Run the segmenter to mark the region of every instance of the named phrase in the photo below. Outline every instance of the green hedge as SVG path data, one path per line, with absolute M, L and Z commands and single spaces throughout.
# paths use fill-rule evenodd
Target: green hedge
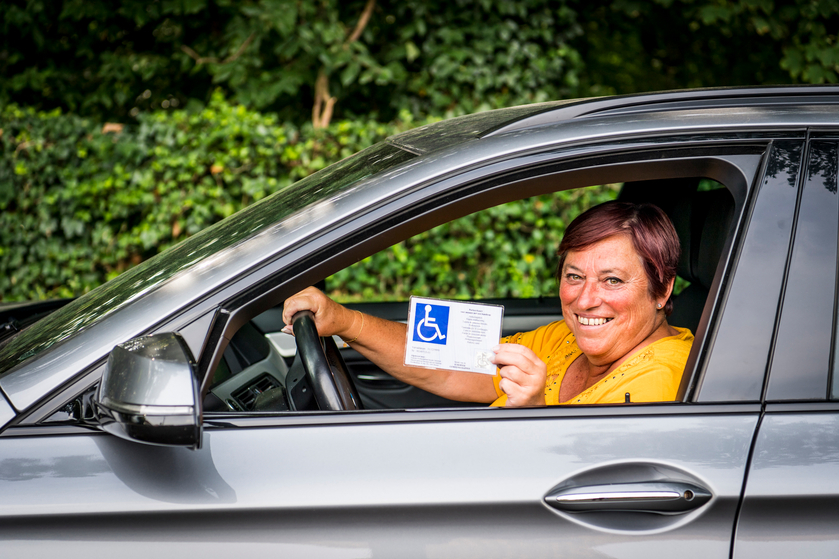
M 194 114 L 181 111 L 140 114 L 138 125 L 104 133 L 109 127 L 71 115 L 39 112 L 11 105 L 0 112 L 0 270 L 0 301 L 78 296 L 158 252 L 251 203 L 339 159 L 414 125 L 410 120 L 385 125 L 373 122 L 337 122 L 325 131 L 279 123 L 273 115 L 255 112 L 227 102 L 217 94 L 206 109 Z
M 228 102 L 217 93 L 207 108 L 199 112 L 174 111 L 140 114 L 139 124 L 112 132 L 116 127 L 57 112 L 43 113 L 9 104 L 0 114 L 0 302 L 77 296 L 114 277 L 134 265 L 274 191 L 389 136 L 419 124 L 404 113 L 402 120 L 389 123 L 341 121 L 322 131 L 279 122 L 274 115 L 255 112 Z M 613 189 L 603 187 L 505 205 L 444 225 L 363 261 L 329 279 L 330 291 L 341 299 L 403 297 L 411 293 L 455 297 L 530 296 L 554 292 L 552 255 L 566 223 L 582 208 L 613 195 Z
M 593 205 L 615 198 L 618 185 L 603 185 L 546 195 L 490 208 L 437 227 L 374 255 L 336 274 L 327 280 L 327 286 L 332 296 L 344 301 L 379 300 L 405 300 L 411 295 L 431 296 L 458 299 L 557 296 L 555 253 L 567 225 L 582 211 Z

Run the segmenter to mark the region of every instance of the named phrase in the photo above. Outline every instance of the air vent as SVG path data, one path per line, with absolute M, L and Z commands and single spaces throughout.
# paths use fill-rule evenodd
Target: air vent
M 232 398 L 238 403 L 242 410 L 249 411 L 253 411 L 253 405 L 258 395 L 266 391 L 280 386 L 278 381 L 272 376 L 267 373 L 263 373 L 252 381 L 248 386 L 240 388 L 231 394 Z

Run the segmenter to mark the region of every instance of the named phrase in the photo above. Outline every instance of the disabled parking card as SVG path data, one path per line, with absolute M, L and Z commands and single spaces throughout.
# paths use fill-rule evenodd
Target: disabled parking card
M 489 374 L 494 375 L 497 367 L 490 360 L 494 355 L 492 348 L 498 344 L 501 336 L 504 306 L 496 305 L 416 297 L 411 297 L 409 305 L 408 331 L 404 363 L 408 366 Z

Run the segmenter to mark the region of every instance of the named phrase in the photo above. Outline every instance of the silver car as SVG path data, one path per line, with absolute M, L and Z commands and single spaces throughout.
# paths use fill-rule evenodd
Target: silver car
M 839 220 L 839 87 L 707 90 L 560 102 L 491 111 L 415 129 L 358 153 L 220 222 L 0 341 L 0 557 L 245 557 L 408 558 L 608 557 L 613 558 L 835 557 L 839 555 L 839 342 L 836 329 Z M 679 275 L 690 284 L 679 296 L 671 323 L 691 328 L 696 337 L 676 403 L 499 409 L 449 402 L 401 383 L 331 339 L 318 339 L 304 317 L 295 323 L 296 339 L 280 332 L 283 299 L 400 240 L 467 214 L 526 197 L 606 183 L 621 183 L 620 199 L 655 202 L 672 217 L 684 248 Z M 505 300 L 505 333 L 528 330 L 560 318 L 557 299 Z M 363 302 L 354 307 L 394 320 L 405 319 L 406 304 Z

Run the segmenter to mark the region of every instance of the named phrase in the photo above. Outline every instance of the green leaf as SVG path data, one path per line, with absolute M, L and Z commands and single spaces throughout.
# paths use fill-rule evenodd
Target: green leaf
M 342 71 L 340 77 L 341 82 L 345 87 L 351 85 L 356 79 L 360 71 L 360 65 L 354 62 L 350 62 Z
M 421 52 L 420 50 L 413 41 L 407 41 L 405 44 L 406 54 L 406 58 L 408 62 L 412 62 L 420 56 Z

